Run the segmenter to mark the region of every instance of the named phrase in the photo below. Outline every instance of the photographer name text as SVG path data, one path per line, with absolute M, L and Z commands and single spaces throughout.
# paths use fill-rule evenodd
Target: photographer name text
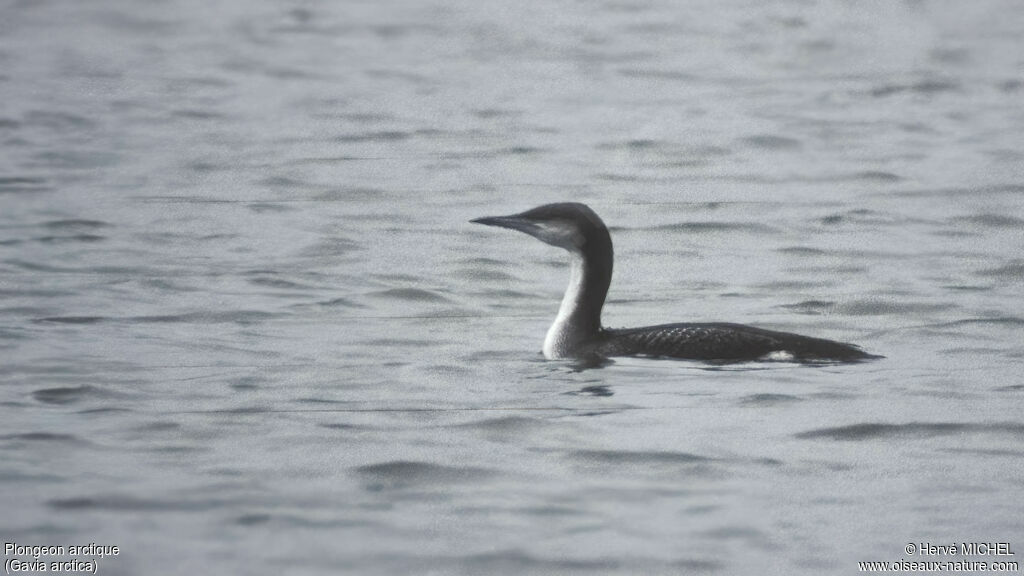
M 908 555 L 931 556 L 1014 556 L 1010 543 L 1006 542 L 967 542 L 943 544 L 936 544 L 928 542 L 908 543 L 905 550 Z

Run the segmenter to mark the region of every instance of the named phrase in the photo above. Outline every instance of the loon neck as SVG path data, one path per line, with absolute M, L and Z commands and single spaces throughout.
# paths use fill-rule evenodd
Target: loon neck
M 557 318 L 548 331 L 545 341 L 543 351 L 546 358 L 560 358 L 576 355 L 581 347 L 598 336 L 601 330 L 601 312 L 611 280 L 613 255 L 610 240 L 604 245 L 590 246 L 590 250 L 571 251 L 572 257 L 569 283 L 561 303 Z

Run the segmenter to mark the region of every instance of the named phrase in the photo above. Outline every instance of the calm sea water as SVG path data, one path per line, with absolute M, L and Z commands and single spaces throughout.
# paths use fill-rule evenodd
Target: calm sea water
M 812 574 L 857 572 L 857 562 L 936 559 L 906 554 L 907 543 L 1009 542 L 1018 559 L 1024 551 L 1024 310 L 1024 8 L 1014 0 L 877 2 L 813 1 L 397 2 L 20 1 L 0 2 L 0 536 L 20 545 L 118 545 L 121 555 L 99 561 L 102 574 Z M 858 343 L 885 360 L 850 366 L 808 367 L 782 363 L 715 367 L 689 362 L 624 359 L 590 371 L 543 359 L 539 351 L 567 278 L 564 254 L 522 235 L 471 225 L 468 220 L 567 199 L 589 203 L 611 227 L 618 260 L 604 323 L 629 326 L 678 321 L 736 321 Z

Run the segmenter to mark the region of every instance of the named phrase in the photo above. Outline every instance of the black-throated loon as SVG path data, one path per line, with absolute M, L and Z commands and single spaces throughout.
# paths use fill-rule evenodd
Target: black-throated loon
M 607 227 L 593 210 L 581 203 L 555 203 L 540 206 L 516 215 L 478 218 L 470 222 L 522 231 L 548 244 L 568 250 L 572 257 L 570 280 L 556 319 L 546 334 L 543 352 L 548 359 L 569 358 L 584 358 L 638 355 L 709 361 L 733 362 L 772 359 L 802 361 L 849 362 L 877 358 L 850 344 L 731 323 L 677 323 L 627 329 L 608 329 L 601 326 L 601 312 L 611 280 L 613 265 L 613 246 Z

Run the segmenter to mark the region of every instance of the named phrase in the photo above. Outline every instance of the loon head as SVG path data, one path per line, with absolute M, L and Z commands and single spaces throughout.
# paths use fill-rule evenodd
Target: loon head
M 522 231 L 550 245 L 568 250 L 572 256 L 570 280 L 555 322 L 548 331 L 543 350 L 547 358 L 560 358 L 584 355 L 601 334 L 601 310 L 611 281 L 613 261 L 613 248 L 607 227 L 592 209 L 582 203 L 556 203 L 540 206 L 515 215 L 478 218 L 470 222 Z
M 594 250 L 611 251 L 611 241 L 606 226 L 594 211 L 583 203 L 554 203 L 540 206 L 521 213 L 507 216 L 485 217 L 470 220 L 474 223 L 507 228 L 523 232 L 548 244 L 581 254 Z

